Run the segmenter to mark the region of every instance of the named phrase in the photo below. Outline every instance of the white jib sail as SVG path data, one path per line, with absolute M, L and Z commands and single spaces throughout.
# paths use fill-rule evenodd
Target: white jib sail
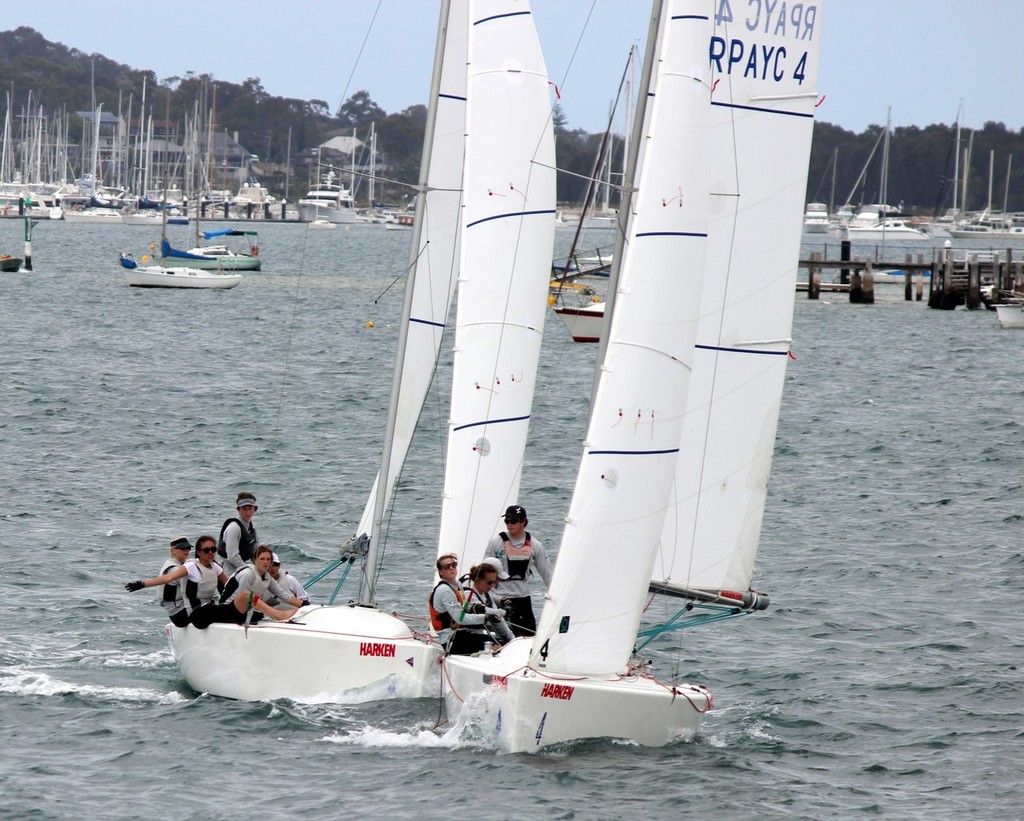
M 411 252 L 411 275 L 415 276 L 410 315 L 404 319 L 408 324 L 408 340 L 403 362 L 395 428 L 387 479 L 386 498 L 390 499 L 407 455 L 416 425 L 432 378 L 458 275 L 458 244 L 462 213 L 462 181 L 465 141 L 467 30 L 469 0 L 452 0 L 449 4 L 438 94 L 430 103 L 436 110 L 433 133 L 425 138 L 424 162 L 428 164 L 426 190 L 417 194 L 415 242 Z M 370 534 L 379 481 L 378 473 L 355 534 Z
M 458 552 L 465 568 L 481 559 L 487 540 L 497 531 L 504 508 L 516 500 L 536 380 L 553 249 L 555 200 L 554 144 L 549 84 L 529 4 L 521 0 L 492 0 L 472 3 L 469 43 L 464 207 L 458 289 L 452 395 L 438 552 Z
M 707 57 L 715 3 L 705 0 L 671 0 L 663 4 L 650 89 L 640 146 L 624 252 L 615 258 L 620 267 L 605 354 L 600 370 L 580 467 L 552 581 L 533 646 L 530 665 L 553 671 L 583 675 L 611 674 L 624 671 L 631 657 L 674 475 L 698 322 L 705 256 L 710 172 L 710 81 Z
M 782 24 L 749 30 L 746 19 L 719 19 L 710 49 L 716 84 L 712 97 L 713 137 L 709 240 L 700 324 L 672 503 L 662 531 L 662 549 L 652 575 L 653 584 L 677 588 L 746 591 L 750 585 L 759 541 L 786 367 L 789 358 L 794 300 L 819 63 L 820 4 L 803 4 L 798 17 L 787 17 Z

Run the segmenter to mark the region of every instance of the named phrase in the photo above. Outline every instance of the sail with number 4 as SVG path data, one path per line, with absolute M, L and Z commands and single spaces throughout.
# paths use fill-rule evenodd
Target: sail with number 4
M 659 681 L 636 651 L 651 587 L 668 588 L 681 564 L 697 564 L 662 548 L 664 542 L 686 543 L 686 525 L 708 549 L 704 565 L 733 566 L 710 586 L 748 591 L 751 540 L 756 545 L 780 399 L 782 372 L 789 350 L 795 273 L 816 89 L 821 1 L 788 8 L 740 7 L 725 0 L 656 0 L 653 7 L 633 151 L 620 215 L 622 239 L 615 253 L 605 330 L 581 462 L 552 579 L 534 639 L 516 638 L 495 654 L 443 659 L 446 706 L 475 727 L 490 728 L 509 751 L 533 751 L 554 743 L 594 737 L 626 738 L 653 747 L 693 735 L 713 699 L 703 686 Z M 758 609 L 760 599 L 752 594 L 727 612 Z M 721 496 L 703 507 L 704 493 Z

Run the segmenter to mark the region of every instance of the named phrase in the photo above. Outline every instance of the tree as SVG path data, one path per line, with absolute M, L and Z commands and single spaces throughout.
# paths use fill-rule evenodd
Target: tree
M 372 122 L 379 122 L 387 116 L 386 112 L 371 99 L 368 91 L 362 90 L 356 92 L 338 108 L 337 118 L 343 127 L 354 128 L 368 125 Z

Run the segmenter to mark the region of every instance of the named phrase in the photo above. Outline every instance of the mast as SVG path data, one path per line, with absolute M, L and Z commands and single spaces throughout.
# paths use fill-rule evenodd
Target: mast
M 958 193 L 960 153 L 961 129 L 961 120 L 963 108 L 963 101 L 961 100 L 958 107 L 956 123 L 956 135 L 954 155 L 953 197 L 953 201 L 952 208 L 954 221 L 958 216 Z
M 1004 191 L 1003 206 L 1002 211 L 1004 216 L 1004 220 L 1008 219 L 1007 213 L 1008 205 L 1008 196 L 1012 164 L 1012 152 L 1008 157 L 1008 161 Z
M 424 222 L 431 157 L 437 114 L 437 101 L 441 85 L 441 73 L 449 22 L 451 0 L 442 0 L 436 43 L 423 151 L 416 202 L 412 242 L 410 248 L 410 266 L 404 296 L 390 397 L 384 435 L 369 542 L 362 572 L 360 604 L 370 607 L 373 603 L 384 513 L 387 503 L 387 492 L 393 445 L 398 415 L 398 404 L 409 334 L 409 319 L 412 309 L 415 282 L 417 277 L 417 259 Z
M 631 139 L 631 150 L 627 160 L 618 213 L 616 242 L 613 254 L 613 264 L 610 273 L 604 319 L 604 329 L 611 327 L 616 294 L 626 241 L 626 230 L 634 192 L 633 185 L 643 137 L 649 94 L 645 91 L 650 88 L 654 67 L 654 48 L 661 19 L 661 4 L 654 1 L 647 39 L 647 48 L 642 69 L 639 88 L 646 90 L 638 95 Z M 609 334 L 605 332 L 601 334 L 597 359 L 597 375 L 601 372 L 606 355 Z M 595 376 L 589 408 L 593 409 L 600 380 Z
M 989 156 L 988 190 L 987 195 L 986 213 L 990 214 L 992 205 L 993 180 L 994 168 L 994 149 L 990 149 Z

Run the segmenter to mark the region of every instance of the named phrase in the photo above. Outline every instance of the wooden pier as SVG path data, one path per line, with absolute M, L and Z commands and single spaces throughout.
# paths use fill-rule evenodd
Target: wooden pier
M 808 272 L 807 280 L 797 283 L 797 292 L 807 292 L 809 299 L 818 299 L 821 291 L 849 293 L 850 302 L 873 304 L 876 278 L 894 271 L 902 273 L 905 300 L 923 301 L 927 278 L 928 307 L 949 310 L 963 304 L 972 310 L 1001 302 L 1005 296 L 1024 291 L 1024 260 L 1014 260 L 1012 250 L 1008 249 L 1004 252 L 980 251 L 960 251 L 955 254 L 948 241 L 943 249 L 934 249 L 931 261 L 926 261 L 924 254 L 906 254 L 904 261 L 876 261 L 871 258 L 850 258 L 850 242 L 842 241 L 840 260 L 824 260 L 821 254 L 813 253 L 810 259 L 799 261 L 799 266 Z M 839 270 L 839 282 L 822 282 L 822 272 L 827 269 Z

